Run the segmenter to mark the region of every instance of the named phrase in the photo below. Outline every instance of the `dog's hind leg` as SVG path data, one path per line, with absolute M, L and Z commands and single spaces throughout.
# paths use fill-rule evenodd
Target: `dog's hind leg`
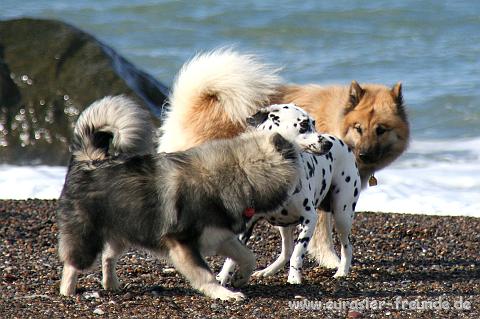
M 78 270 L 72 265 L 67 262 L 64 263 L 64 264 L 60 286 L 60 294 L 66 296 L 71 296 L 75 294 L 78 275 Z
M 228 300 L 232 299 L 237 300 L 242 300 L 246 297 L 242 293 L 231 291 L 219 284 L 198 250 L 193 244 L 186 243 L 173 239 L 168 239 L 166 242 L 166 246 L 168 250 L 169 257 L 175 268 L 186 277 L 193 287 L 208 296 L 215 299 Z
M 75 294 L 77 278 L 79 272 L 88 268 L 93 264 L 98 254 L 102 249 L 103 243 L 103 239 L 91 224 L 80 219 L 81 222 L 75 222 L 79 220 L 62 218 L 64 219 L 60 219 L 59 254 L 61 260 L 64 264 L 60 287 L 60 294 L 68 296 Z
M 124 246 L 119 243 L 110 241 L 105 244 L 105 247 L 102 253 L 102 285 L 104 289 L 111 290 L 116 290 L 120 289 L 120 283 L 117 276 L 116 271 L 116 266 L 118 258 L 119 258 L 124 250 Z
M 235 287 L 240 287 L 247 283 L 252 273 L 255 268 L 255 256 L 252 251 L 242 244 L 238 238 L 233 238 L 225 242 L 219 247 L 218 253 L 224 256 L 229 257 L 226 261 L 230 260 L 239 265 L 239 268 L 237 272 L 234 276 L 231 284 Z
M 351 265 L 352 257 L 352 246 L 349 238 L 351 231 L 354 215 L 354 211 L 352 208 L 353 203 L 349 205 L 343 204 L 342 207 L 335 207 L 334 213 L 334 217 L 335 227 L 341 246 L 341 256 L 339 266 L 337 271 L 334 275 L 335 278 L 340 277 L 347 276 L 349 269 Z M 348 207 L 344 210 L 343 209 L 344 207 Z
M 252 276 L 259 277 L 264 277 L 271 276 L 278 272 L 287 262 L 290 258 L 292 254 L 294 246 L 293 236 L 294 226 L 289 226 L 287 227 L 276 227 L 280 232 L 282 240 L 282 245 L 281 252 L 277 259 L 270 265 L 264 269 L 255 272 Z

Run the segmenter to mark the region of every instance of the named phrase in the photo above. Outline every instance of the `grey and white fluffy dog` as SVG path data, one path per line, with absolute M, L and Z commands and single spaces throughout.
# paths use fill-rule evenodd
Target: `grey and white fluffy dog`
M 145 249 L 155 256 L 169 260 L 190 282 L 193 287 L 208 296 L 225 300 L 245 298 L 241 292 L 234 292 L 220 285 L 203 259 L 206 255 L 219 254 L 232 259 L 240 266 L 233 283 L 236 287 L 246 283 L 255 267 L 254 254 L 239 242 L 236 235 L 244 231 L 246 223 L 253 213 L 263 213 L 275 210 L 292 194 L 299 179 L 298 151 L 309 150 L 316 154 L 327 153 L 332 144 L 316 133 L 301 134 L 292 142 L 277 133 L 251 131 L 233 139 L 210 142 L 181 152 L 153 154 L 153 127 L 147 112 L 125 97 L 107 97 L 94 103 L 83 112 L 77 121 L 71 148 L 72 156 L 61 197 L 57 216 L 59 227 L 59 256 L 64 265 L 60 288 L 61 295 L 71 295 L 75 293 L 78 273 L 91 267 L 100 253 L 102 265 L 102 284 L 104 288 L 114 290 L 120 287 L 115 271 L 116 261 L 127 248 L 134 247 Z

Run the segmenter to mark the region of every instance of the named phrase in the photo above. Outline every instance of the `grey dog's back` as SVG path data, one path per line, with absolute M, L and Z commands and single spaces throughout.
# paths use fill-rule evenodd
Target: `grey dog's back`
M 84 269 L 90 266 L 109 238 L 114 237 L 135 246 L 151 249 L 162 249 L 163 239 L 167 236 L 193 241 L 197 241 L 205 227 L 227 228 L 236 234 L 244 230 L 245 224 L 242 214 L 247 207 L 254 207 L 260 211 L 267 211 L 277 206 L 287 198 L 291 187 L 297 177 L 297 154 L 294 146 L 277 134 L 258 132 L 251 132 L 235 139 L 215 141 L 186 151 L 166 154 L 111 157 L 105 159 L 79 162 L 77 158 L 86 158 L 74 150 L 59 204 L 58 220 L 64 245 L 60 250 L 70 263 L 79 269 Z M 101 157 L 109 152 L 99 152 Z

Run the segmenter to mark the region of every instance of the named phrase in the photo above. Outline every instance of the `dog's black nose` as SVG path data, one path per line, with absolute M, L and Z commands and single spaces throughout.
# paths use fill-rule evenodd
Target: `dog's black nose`
M 359 155 L 359 159 L 363 162 L 367 164 L 375 162 L 377 160 L 377 156 L 374 154 L 370 152 L 365 152 L 367 153 L 360 153 Z

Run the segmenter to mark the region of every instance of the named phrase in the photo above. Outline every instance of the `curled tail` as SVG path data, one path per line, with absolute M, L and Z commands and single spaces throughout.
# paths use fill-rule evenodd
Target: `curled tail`
M 88 161 L 106 159 L 110 153 L 120 153 L 133 155 L 138 154 L 145 154 L 154 152 L 154 128 L 149 113 L 130 99 L 124 96 L 109 96 L 93 103 L 81 113 L 75 126 L 72 146 L 71 151 L 75 160 L 80 161 L 84 160 Z M 111 141 L 111 149 L 109 149 Z
M 169 152 L 183 150 L 212 139 L 223 138 L 229 138 L 237 135 L 245 129 L 247 117 L 253 114 L 258 108 L 267 104 L 281 82 L 277 69 L 262 63 L 253 55 L 240 54 L 230 49 L 219 49 L 206 53 L 197 55 L 183 66 L 177 75 L 169 101 L 170 107 L 161 129 L 162 134 L 158 151 Z

